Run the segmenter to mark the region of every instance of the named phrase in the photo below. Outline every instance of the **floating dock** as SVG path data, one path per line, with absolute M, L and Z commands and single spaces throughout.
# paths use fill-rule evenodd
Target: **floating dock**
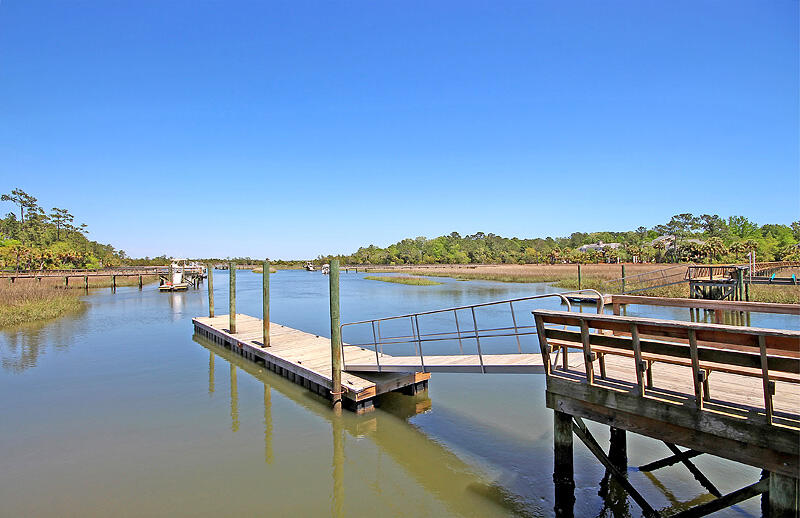
M 262 347 L 262 319 L 236 313 L 236 333 L 229 333 L 229 315 L 193 318 L 195 333 L 225 347 L 250 360 L 262 363 L 269 369 L 304 387 L 326 398 L 331 400 L 331 339 L 270 322 L 270 347 Z M 374 399 L 381 394 L 396 391 L 411 394 L 427 389 L 430 373 L 416 372 L 349 373 L 342 371 L 343 406 L 358 413 L 363 413 L 374 409 Z M 375 353 L 366 349 L 347 346 L 348 355 L 362 351 L 372 357 Z

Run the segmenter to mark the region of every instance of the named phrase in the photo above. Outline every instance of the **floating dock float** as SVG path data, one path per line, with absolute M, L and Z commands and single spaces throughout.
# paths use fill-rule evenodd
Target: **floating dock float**
M 262 319 L 236 313 L 236 333 L 229 333 L 229 315 L 193 318 L 194 332 L 225 347 L 250 360 L 264 364 L 269 369 L 327 399 L 331 399 L 331 342 L 329 338 L 319 336 L 270 322 L 270 347 L 262 347 Z M 375 398 L 381 394 L 396 391 L 412 395 L 427 389 L 430 373 L 416 372 L 349 373 L 342 371 L 343 406 L 358 413 L 368 412 L 374 408 Z M 375 353 L 366 350 L 371 356 Z

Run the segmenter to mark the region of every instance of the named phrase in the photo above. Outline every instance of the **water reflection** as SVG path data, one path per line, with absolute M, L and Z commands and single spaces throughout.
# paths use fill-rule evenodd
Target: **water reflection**
M 239 410 L 238 387 L 236 366 L 232 363 L 230 363 L 230 406 L 231 428 L 232 432 L 237 432 L 239 429 Z
M 268 464 L 272 464 L 273 460 L 273 454 L 272 435 L 273 431 L 272 414 L 271 387 L 266 383 L 264 383 L 264 425 L 265 447 L 265 462 Z

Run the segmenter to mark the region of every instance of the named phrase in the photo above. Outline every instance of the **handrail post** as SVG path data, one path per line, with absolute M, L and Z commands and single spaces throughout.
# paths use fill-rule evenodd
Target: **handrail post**
M 512 301 L 509 301 L 509 305 L 511 310 L 511 314 L 515 333 L 515 335 L 518 347 L 518 352 L 521 353 L 521 346 L 515 315 Z
M 460 354 L 463 354 L 463 347 L 460 329 L 457 313 L 457 309 L 453 309 L 453 313 L 455 318 L 455 322 L 456 326 L 459 345 Z
M 421 343 L 421 335 L 419 329 L 418 315 L 414 315 L 414 319 L 416 327 L 416 330 L 418 345 L 419 354 L 423 373 L 426 372 L 424 361 L 423 353 Z
M 231 261 L 229 264 L 229 331 L 232 335 L 236 333 L 236 271 L 235 264 Z
M 342 356 L 342 347 L 340 321 L 339 275 L 339 262 L 337 258 L 330 261 L 329 278 L 330 304 L 331 334 L 331 353 L 332 375 L 332 387 L 331 391 L 332 399 L 332 404 L 335 414 L 341 414 L 342 402 L 341 368 Z
M 377 340 L 375 323 L 374 319 L 372 322 L 373 340 L 377 368 L 378 372 L 381 372 L 380 362 L 379 357 Z
M 480 348 L 479 332 L 476 318 L 474 305 L 471 309 L 474 326 L 475 336 L 477 348 L 480 364 L 481 369 L 481 373 L 485 373 L 485 369 L 483 361 L 481 347 Z

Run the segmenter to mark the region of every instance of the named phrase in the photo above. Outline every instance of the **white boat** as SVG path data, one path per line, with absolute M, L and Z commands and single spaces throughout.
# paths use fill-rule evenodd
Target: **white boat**
M 309 261 L 305 263 L 304 268 L 308 271 L 316 271 L 316 267 Z
M 321 270 L 322 274 L 329 274 L 330 269 L 330 265 L 326 263 L 322 265 Z

